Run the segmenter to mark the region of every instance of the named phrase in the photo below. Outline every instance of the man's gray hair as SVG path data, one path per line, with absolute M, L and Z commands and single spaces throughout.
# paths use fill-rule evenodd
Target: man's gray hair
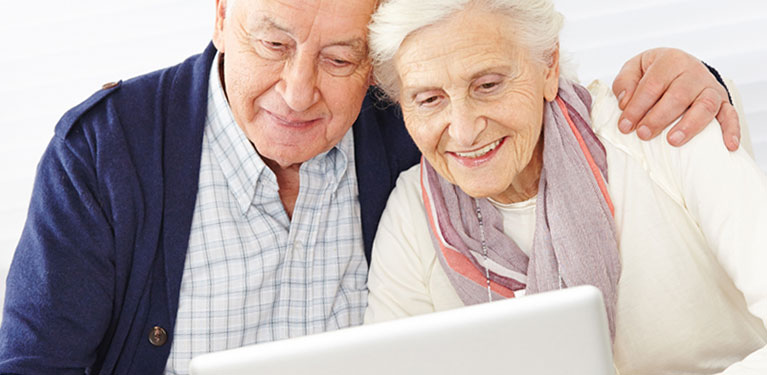
M 390 99 L 397 102 L 399 93 L 399 79 L 395 70 L 393 60 L 397 51 L 407 36 L 420 29 L 434 24 L 476 4 L 489 12 L 507 15 L 510 22 L 516 25 L 514 39 L 528 49 L 532 57 L 541 63 L 550 66 L 553 62 L 554 53 L 558 47 L 559 33 L 563 24 L 563 16 L 555 10 L 551 0 L 384 0 L 374 15 L 369 28 L 369 43 L 374 69 L 374 75 L 378 85 Z
M 226 18 L 229 18 L 233 9 L 234 9 L 234 5 L 236 1 L 237 0 L 227 0 L 226 14 Z M 375 5 L 376 3 L 376 8 L 385 0 L 376 0 Z

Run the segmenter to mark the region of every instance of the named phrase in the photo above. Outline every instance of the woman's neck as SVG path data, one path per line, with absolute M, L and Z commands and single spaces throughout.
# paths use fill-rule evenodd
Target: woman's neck
M 542 135 L 534 150 L 530 161 L 525 167 L 513 180 L 507 190 L 491 198 L 500 203 L 506 204 L 526 201 L 537 195 L 543 162 L 543 157 L 542 153 L 543 147 Z

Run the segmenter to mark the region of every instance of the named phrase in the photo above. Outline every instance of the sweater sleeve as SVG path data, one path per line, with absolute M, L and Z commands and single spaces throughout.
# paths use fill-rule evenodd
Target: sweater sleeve
M 721 142 L 720 126 L 714 122 L 682 148 L 675 148 L 662 144 L 663 151 L 656 154 L 664 154 L 669 167 L 668 172 L 681 193 L 683 204 L 691 216 L 698 224 L 713 254 L 742 295 L 733 298 L 744 298 L 749 312 L 760 320 L 767 328 L 767 275 L 764 271 L 767 267 L 767 177 L 743 148 L 735 152 L 728 152 Z M 767 346 L 755 351 L 739 362 L 733 364 L 722 373 L 728 375 L 767 374 Z
M 433 257 L 424 257 L 422 253 L 433 253 L 428 234 L 428 229 L 418 186 L 415 182 L 419 169 L 416 167 L 401 174 L 382 214 L 373 246 L 371 266 L 368 278 L 369 296 L 365 319 L 366 324 L 422 314 L 436 311 L 429 288 L 429 277 Z
M 8 275 L 3 320 L 0 329 L 0 373 L 40 374 L 44 373 L 67 374 L 82 374 L 97 361 L 98 349 L 108 329 L 112 311 L 114 287 L 113 250 L 113 238 L 110 223 L 99 203 L 97 180 L 86 139 L 80 133 L 78 152 L 74 151 L 71 140 L 56 137 L 52 140 L 39 164 L 26 222 Z

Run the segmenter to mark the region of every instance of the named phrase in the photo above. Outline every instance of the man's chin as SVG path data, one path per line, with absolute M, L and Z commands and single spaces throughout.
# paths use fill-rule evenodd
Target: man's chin
M 293 153 L 264 153 L 258 152 L 259 155 L 264 162 L 272 171 L 276 173 L 282 170 L 289 170 L 294 169 L 297 171 L 301 164 L 312 158 L 311 154 L 305 148 L 301 150 L 291 150 Z M 319 154 L 319 152 L 313 154 Z M 302 152 L 295 152 L 300 151 Z

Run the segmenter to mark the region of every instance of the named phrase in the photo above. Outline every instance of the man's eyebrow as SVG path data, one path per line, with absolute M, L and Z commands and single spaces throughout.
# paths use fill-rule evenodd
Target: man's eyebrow
M 262 17 L 252 23 L 250 27 L 251 30 L 256 31 L 276 30 L 284 32 L 288 34 L 292 35 L 292 31 L 286 27 L 280 25 L 272 18 L 267 15 L 263 15 Z
M 339 46 L 344 47 L 348 47 L 352 49 L 353 53 L 359 57 L 367 56 L 368 51 L 367 44 L 363 39 L 359 38 L 354 38 L 352 39 L 336 42 L 326 46 L 325 48 L 330 47 Z
M 323 48 L 338 46 L 351 48 L 353 52 L 357 57 L 362 58 L 366 57 L 368 53 L 368 47 L 366 41 L 362 38 L 357 37 L 332 43 Z M 261 31 L 276 30 L 284 32 L 288 34 L 292 37 L 293 35 L 292 30 L 284 26 L 278 24 L 274 19 L 267 15 L 264 15 L 256 21 L 254 21 L 250 27 L 250 31 Z

